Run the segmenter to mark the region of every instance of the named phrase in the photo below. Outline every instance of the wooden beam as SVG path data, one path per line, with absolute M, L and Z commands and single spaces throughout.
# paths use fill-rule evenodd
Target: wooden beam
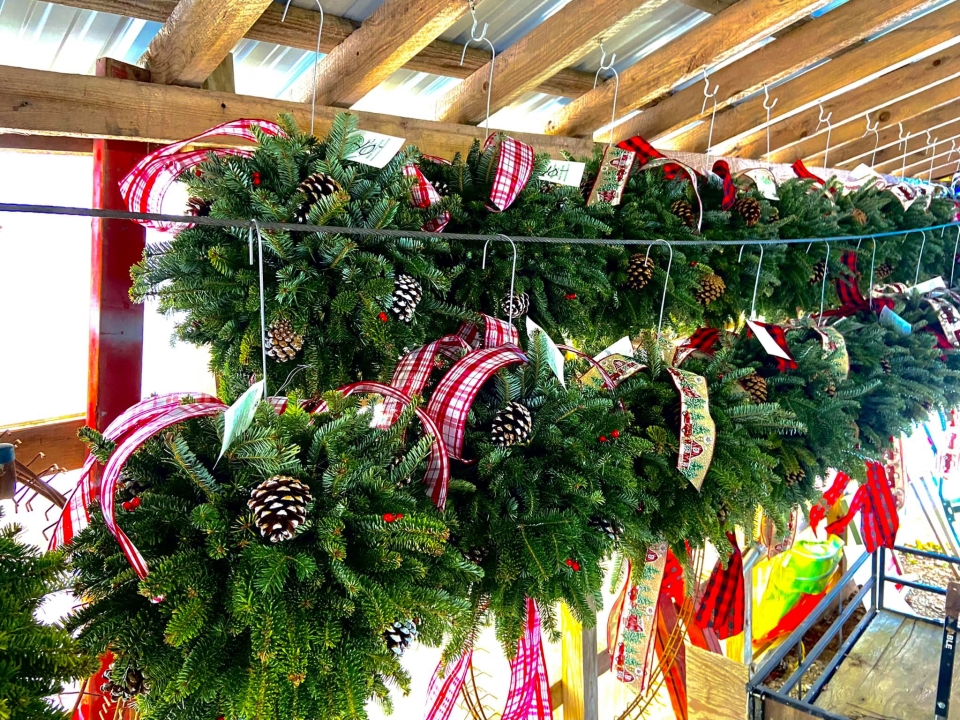
M 274 119 L 281 113 L 291 113 L 302 127 L 309 127 L 311 109 L 307 104 L 108 78 L 66 74 L 0 65 L 0 132 L 7 132 L 139 140 L 164 143 L 188 138 L 221 123 L 242 118 Z M 476 127 L 355 111 L 362 128 L 404 138 L 427 154 L 451 158 L 457 151 L 466 152 L 481 134 Z M 595 145 L 588 140 L 521 133 L 511 134 L 557 159 L 566 151 L 578 157 L 591 156 Z M 322 135 L 342 110 L 318 105 L 316 116 L 316 131 Z
M 39 472 L 54 464 L 65 470 L 73 470 L 82 467 L 86 456 L 86 447 L 77 435 L 78 430 L 85 425 L 85 419 L 83 415 L 72 416 L 0 428 L 0 442 L 16 444 L 17 459 L 25 465 L 30 463 L 30 469 Z M 43 454 L 42 460 L 31 462 L 39 453 Z
M 958 159 L 956 155 L 937 165 L 934 169 L 933 176 L 936 181 L 937 178 L 950 177 L 960 171 L 960 166 L 958 166 Z
M 285 21 L 281 22 L 283 7 L 280 3 L 272 3 L 246 34 L 247 39 L 271 43 L 311 51 L 315 51 L 320 14 L 313 10 L 291 6 Z M 463 45 L 436 39 L 404 66 L 408 70 L 431 73 L 458 78 L 467 78 L 489 61 L 489 53 L 475 46 L 468 47 L 463 66 L 459 64 Z M 60 0 L 59 4 L 80 9 L 109 13 L 164 23 L 177 5 L 176 0 Z M 567 68 L 546 80 L 537 90 L 549 94 L 576 98 L 592 89 L 593 74 Z M 358 28 L 360 23 L 327 13 L 325 17 L 320 51 L 327 54 Z
M 199 87 L 234 48 L 273 0 L 180 0 L 159 32 L 150 43 L 146 55 L 146 63 L 150 70 L 153 82 Z
M 50 154 L 89 155 L 92 151 L 92 141 L 84 138 L 44 136 L 5 133 L 0 135 L 0 149 Z
M 873 34 L 886 30 L 913 14 L 938 4 L 941 0 L 850 0 L 837 9 L 786 32 L 775 40 L 745 57 L 711 74 L 710 85 L 718 85 L 723 99 L 717 105 L 719 111 L 763 89 L 764 84 L 772 84 L 837 53 Z M 652 141 L 695 120 L 707 117 L 710 113 L 703 113 L 703 93 L 701 84 L 695 84 L 668 97 L 616 129 L 616 140 L 638 135 Z
M 715 15 L 733 5 L 738 0 L 680 0 L 681 3 L 690 7 L 710 14 Z
M 840 91 L 857 82 L 878 78 L 905 64 L 919 54 L 932 49 L 943 43 L 956 42 L 960 32 L 960 5 L 947 5 L 869 43 L 855 48 L 808 72 L 778 87 L 775 94 L 779 97 L 774 123 L 778 124 L 781 120 L 806 108 L 825 96 Z M 760 131 L 766 123 L 766 111 L 763 105 L 764 97 L 756 97 L 717 114 L 713 133 L 714 145 L 712 152 L 725 155 L 735 151 L 740 141 Z M 683 138 L 676 141 L 675 147 L 693 151 L 706 151 L 709 130 L 702 125 L 684 134 Z
M 960 133 L 941 133 L 944 136 L 932 130 L 929 141 L 925 133 L 913 136 L 906 146 L 907 152 L 905 164 L 903 158 L 904 146 L 890 148 L 884 153 L 885 157 L 881 160 L 880 155 L 874 169 L 881 173 L 900 174 L 901 168 L 905 168 L 909 176 L 918 169 L 923 172 L 929 169 L 931 156 L 935 158 L 943 158 L 945 163 L 947 157 L 952 153 L 950 143 L 960 139 Z M 937 139 L 936 147 L 933 144 L 933 139 Z
M 489 111 L 493 113 L 510 104 L 564 68 L 577 62 L 591 52 L 598 52 L 598 45 L 605 37 L 609 38 L 640 17 L 663 5 L 667 0 L 574 0 L 534 28 L 496 58 Z M 459 85 L 448 92 L 438 103 L 437 119 L 450 122 L 477 123 L 484 119 L 487 107 L 490 66 L 488 62 Z
M 874 121 L 879 120 L 884 125 L 895 123 L 960 96 L 960 76 L 955 65 L 960 59 L 960 45 L 955 45 L 923 60 L 900 68 L 879 78 L 824 102 L 824 112 L 833 113 L 831 139 L 831 145 L 837 147 L 862 135 L 866 124 L 859 119 L 869 112 Z M 797 158 L 820 155 L 825 147 L 826 126 L 819 124 L 819 108 L 815 106 L 771 126 L 771 161 L 791 162 Z M 761 157 L 766 152 L 766 130 L 761 129 L 727 149 L 732 155 Z
M 316 100 L 318 104 L 350 107 L 387 79 L 463 16 L 469 8 L 468 0 L 385 0 L 358 29 L 321 60 L 316 90 Z M 293 92 L 293 97 L 309 102 L 313 93 L 313 73 L 307 73 Z
M 742 0 L 692 29 L 675 42 L 656 51 L 621 73 L 618 100 L 618 107 L 621 114 L 631 109 L 643 106 L 668 92 L 671 88 L 700 74 L 708 67 L 732 56 L 801 19 L 813 11 L 828 4 L 829 0 L 782 0 L 772 4 L 767 0 Z M 609 81 L 564 107 L 548 124 L 547 133 L 587 136 L 609 121 L 616 84 Z

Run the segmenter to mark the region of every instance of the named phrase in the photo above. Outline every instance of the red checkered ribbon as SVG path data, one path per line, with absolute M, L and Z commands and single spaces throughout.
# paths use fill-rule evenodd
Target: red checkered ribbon
M 98 496 L 100 484 L 96 471 L 97 460 L 92 455 L 88 455 L 81 472 L 79 480 L 56 524 L 49 546 L 51 550 L 67 544 L 89 524 L 89 506 Z M 186 398 L 191 398 L 197 402 L 206 403 L 218 402 L 217 398 L 202 393 L 194 394 L 176 393 L 151 397 L 129 408 L 112 422 L 102 434 L 105 438 L 119 444 L 124 440 L 137 428 L 183 403 Z
M 499 143 L 495 174 L 489 202 L 486 207 L 493 212 L 501 212 L 509 208 L 526 185 L 532 175 L 534 164 L 534 151 L 532 147 L 507 136 L 495 133 L 489 136 L 484 145 L 484 151 L 495 144 Z
M 516 327 L 508 322 L 481 313 L 480 317 L 484 325 L 484 332 L 482 345 L 488 348 L 498 347 L 504 345 L 519 345 L 519 335 Z M 473 349 L 481 347 L 480 331 L 478 325 L 474 323 L 464 323 L 459 329 L 457 334 Z
M 161 213 L 165 196 L 184 171 L 205 161 L 210 154 L 251 156 L 253 151 L 243 148 L 226 148 L 183 151 L 184 148 L 199 141 L 215 137 L 236 137 L 256 142 L 255 126 L 268 135 L 277 136 L 285 135 L 283 129 L 275 123 L 266 120 L 242 119 L 219 125 L 194 137 L 161 148 L 143 158 L 121 182 L 121 191 L 129 211 L 143 213 Z M 144 220 L 134 220 L 144 226 L 160 230 L 183 228 L 183 224 Z
M 828 510 L 834 506 L 841 498 L 850 480 L 849 476 L 842 471 L 838 471 L 830 487 L 823 494 L 821 503 L 814 504 L 810 510 L 810 526 L 816 536 L 819 524 L 826 518 Z
M 715 354 L 715 347 L 719 341 L 720 333 L 718 329 L 705 327 L 698 329 L 678 346 L 674 358 L 674 365 L 679 366 L 689 357 L 697 353 L 712 358 Z
M 439 509 L 444 509 L 450 474 L 450 465 L 449 454 L 436 424 L 428 412 L 418 407 L 415 411 L 427 434 L 434 438 L 431 448 L 424 480 L 428 494 Z M 406 405 L 412 402 L 410 396 L 393 387 L 381 383 L 360 381 L 337 389 L 344 397 L 357 393 L 378 394 Z M 314 414 L 326 412 L 328 408 L 326 403 L 322 401 L 313 410 Z
M 712 571 L 703 597 L 696 613 L 695 624 L 702 629 L 714 628 L 718 639 L 725 639 L 739 634 L 743 631 L 744 621 L 745 599 L 742 555 L 734 533 L 727 532 L 727 537 L 733 548 L 727 567 L 719 560 Z
M 791 167 L 797 176 L 802 179 L 809 179 L 822 186 L 825 185 L 825 181 L 821 178 L 808 170 L 802 160 L 798 158 L 791 166 Z
M 882 464 L 868 460 L 867 465 L 867 482 L 857 490 L 847 514 L 842 518 L 827 526 L 827 533 L 838 535 L 847 527 L 857 512 L 861 512 L 861 529 L 864 543 L 868 552 L 872 552 L 882 546 L 893 550 L 899 525 L 899 518 L 895 499 L 889 484 Z
M 736 201 L 736 189 L 728 163 L 724 160 L 717 160 L 713 167 L 713 173 L 721 178 L 723 190 L 723 197 L 721 206 L 723 210 L 730 210 L 734 205 Z
M 648 141 L 641 136 L 637 135 L 624 140 L 617 144 L 618 148 L 636 153 L 635 164 L 637 168 L 641 168 L 654 159 L 666 159 L 665 155 L 652 146 Z M 684 171 L 681 165 L 674 163 L 662 164 L 664 176 L 669 180 L 677 179 Z
M 864 297 L 859 288 L 859 279 L 860 275 L 857 268 L 857 253 L 853 251 L 844 251 L 841 256 L 841 262 L 847 269 L 847 273 L 839 276 L 834 284 L 841 304 L 839 308 L 823 312 L 823 317 L 848 317 L 863 311 L 869 311 L 871 307 L 869 299 Z M 894 301 L 890 298 L 881 297 L 873 299 L 872 309 L 878 313 L 885 307 L 894 308 Z
M 751 321 L 762 330 L 766 331 L 780 350 L 789 357 L 785 358 L 770 354 L 774 359 L 780 372 L 797 369 L 798 365 L 793 358 L 786 340 L 785 329 L 781 326 L 764 323 L 757 321 Z M 748 327 L 747 331 L 748 337 L 755 335 Z
M 511 677 L 505 708 L 501 716 L 502 720 L 552 720 L 549 690 L 549 682 L 542 639 L 540 615 L 536 602 L 529 598 L 526 602 L 526 615 L 525 630 L 518 643 L 518 650 L 514 659 L 510 661 Z M 426 720 L 448 720 L 456 704 L 472 662 L 472 650 L 468 650 L 445 667 L 441 665 L 437 667 L 428 689 Z
M 411 191 L 411 206 L 421 209 L 428 209 L 441 200 L 440 195 L 432 184 L 415 165 L 409 164 L 403 167 L 404 176 L 415 179 Z M 450 212 L 444 211 L 437 217 L 427 221 L 421 229 L 426 232 L 442 232 L 451 219 Z

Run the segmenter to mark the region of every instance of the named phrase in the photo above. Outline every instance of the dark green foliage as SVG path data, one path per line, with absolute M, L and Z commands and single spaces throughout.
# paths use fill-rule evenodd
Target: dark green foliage
M 255 422 L 216 464 L 223 422 L 218 418 L 189 421 L 148 442 L 126 467 L 131 476 L 150 480 L 137 510 L 119 513 L 118 522 L 149 563 L 149 575 L 140 583 L 97 511 L 92 524 L 69 546 L 76 573 L 75 593 L 90 600 L 72 621 L 83 645 L 93 651 L 114 650 L 119 670 L 130 666 L 144 673 L 149 691 L 137 700 L 142 718 L 313 719 L 366 718 L 365 704 L 372 699 L 389 705 L 389 687 L 407 689 L 409 679 L 382 637 L 395 621 L 415 620 L 422 641 L 438 645 L 447 632 L 468 622 L 467 585 L 479 579 L 481 571 L 447 543 L 449 528 L 419 486 L 402 483 L 409 474 L 418 472 L 431 444 L 425 439 L 404 445 L 404 433 L 412 435 L 410 408 L 388 432 L 369 428 L 369 415 L 351 401 L 329 392 L 330 413 L 314 418 L 292 406 L 280 417 L 266 403 L 259 408 Z M 252 489 L 266 478 L 282 473 L 309 484 L 314 499 L 294 539 L 274 545 L 262 538 L 246 505 Z
M 17 540 L 21 530 L 16 524 L 0 527 L 0 718 L 7 720 L 64 720 L 68 715 L 48 703 L 45 698 L 62 692 L 64 683 L 82 679 L 96 669 L 96 659 L 83 652 L 67 630 L 57 624 L 49 625 L 40 622 L 34 617 L 46 597 L 67 587 L 67 565 L 62 552 L 42 552 Z

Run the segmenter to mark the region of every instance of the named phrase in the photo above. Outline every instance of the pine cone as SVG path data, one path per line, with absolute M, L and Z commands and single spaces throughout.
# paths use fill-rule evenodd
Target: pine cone
M 788 487 L 796 486 L 804 480 L 806 475 L 804 470 L 802 467 L 798 467 L 795 471 L 789 469 L 785 474 L 785 482 Z
M 287 319 L 281 318 L 271 323 L 267 330 L 266 345 L 266 354 L 280 362 L 286 362 L 294 358 L 302 348 L 303 342 L 303 336 L 295 332 L 291 324 Z
M 254 514 L 256 523 L 260 528 L 262 536 L 274 543 L 292 538 L 298 526 L 305 520 L 306 506 L 312 499 L 309 487 L 296 478 L 278 475 L 265 480 L 253 490 L 247 504 Z
M 724 293 L 726 287 L 722 277 L 712 273 L 706 275 L 701 281 L 700 285 L 695 294 L 697 301 L 704 305 L 708 305 L 712 302 L 720 298 Z
M 448 183 L 441 180 L 439 180 L 431 183 L 438 194 L 441 198 L 449 196 L 451 193 L 451 189 Z
M 865 212 L 858 208 L 854 208 L 851 212 L 851 219 L 859 226 L 864 227 L 868 222 L 868 218 Z
M 650 258 L 641 253 L 631 254 L 627 268 L 627 285 L 630 290 L 641 290 L 647 285 L 652 278 L 654 263 Z
M 780 219 L 779 209 L 775 206 L 771 206 L 769 212 L 769 222 L 773 223 L 779 221 Z
M 826 269 L 826 265 L 824 260 L 819 260 L 815 265 L 813 269 L 813 273 L 809 281 L 810 286 L 821 284 L 823 281 Z
M 879 281 L 885 280 L 893 274 L 894 270 L 894 266 L 886 261 L 875 267 L 875 278 Z
M 131 699 L 143 693 L 146 689 L 144 674 L 136 668 L 129 667 L 122 677 L 118 677 L 114 661 L 104 675 L 108 682 L 102 684 L 100 688 L 101 692 L 116 700 Z
M 670 211 L 673 215 L 681 219 L 686 226 L 692 228 L 696 226 L 697 218 L 695 211 L 691 204 L 685 200 L 676 200 L 671 204 Z
M 395 277 L 395 285 L 392 297 L 392 304 L 389 311 L 399 321 L 406 323 L 411 322 L 417 306 L 422 298 L 422 288 L 419 282 L 411 276 L 406 274 L 401 274 Z
M 761 404 L 767 402 L 768 396 L 768 390 L 766 380 L 760 375 L 754 373 L 743 378 L 741 383 L 749 395 L 752 402 L 756 404 Z
M 828 396 L 832 398 L 836 397 L 837 389 L 836 385 L 834 381 L 830 380 L 827 384 L 825 388 L 825 392 Z
M 503 409 L 498 412 L 494 418 L 491 428 L 491 439 L 494 445 L 501 447 L 509 447 L 514 445 L 526 443 L 530 438 L 532 431 L 532 416 L 528 408 L 519 402 L 511 402 Z
M 404 653 L 417 638 L 418 634 L 416 623 L 411 620 L 394 622 L 390 628 L 384 634 L 384 639 L 389 650 L 397 656 L 402 656 Z
M 309 218 L 311 208 L 324 197 L 331 195 L 341 190 L 340 186 L 330 175 L 322 173 L 316 173 L 310 175 L 300 183 L 299 190 L 306 198 L 301 204 L 297 212 L 296 219 L 298 223 L 306 223 Z
M 464 557 L 469 561 L 479 566 L 486 558 L 488 553 L 479 548 L 475 548 L 464 553 Z
M 598 518 L 589 520 L 589 526 L 605 534 L 611 542 L 618 542 L 622 529 L 613 521 Z
M 751 197 L 743 197 L 736 200 L 732 209 L 743 221 L 747 227 L 752 227 L 758 224 L 762 215 L 762 207 L 759 201 Z
M 888 358 L 882 358 L 880 361 L 880 366 L 884 374 L 890 374 L 892 371 L 892 364 Z
M 202 199 L 198 197 L 190 197 L 187 202 L 186 214 L 199 217 L 209 216 L 212 205 L 211 201 Z
M 730 520 L 731 511 L 729 506 L 723 501 L 717 511 L 717 517 L 720 527 L 722 528 L 726 527 Z
M 129 499 L 140 495 L 151 487 L 148 484 L 133 478 L 121 470 L 121 472 L 117 489 L 121 492 L 124 499 Z
M 507 292 L 501 301 L 501 308 L 503 315 L 513 318 L 517 318 L 523 316 L 529 311 L 530 303 L 530 297 L 525 293 L 515 293 L 511 296 Z

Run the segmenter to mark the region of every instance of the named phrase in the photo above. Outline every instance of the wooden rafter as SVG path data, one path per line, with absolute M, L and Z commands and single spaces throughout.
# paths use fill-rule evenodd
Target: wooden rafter
M 315 101 L 319 104 L 348 107 L 354 104 L 404 65 L 464 15 L 469 8 L 468 0 L 385 0 L 359 28 L 323 58 L 320 65 Z M 313 73 L 306 73 L 292 95 L 306 101 L 313 95 Z
M 776 93 L 779 99 L 776 111 L 776 118 L 784 118 L 803 110 L 828 94 L 837 93 L 853 84 L 878 78 L 919 55 L 945 43 L 956 42 L 960 36 L 960 5 L 947 5 L 869 43 L 853 49 L 812 70 L 778 87 Z M 738 143 L 752 135 L 758 136 L 766 121 L 766 111 L 763 105 L 763 97 L 756 97 L 717 114 L 713 134 L 714 146 L 712 151 L 721 154 L 738 153 Z M 695 151 L 707 150 L 708 132 L 704 126 L 697 126 L 671 142 L 675 148 Z
M 899 142 L 900 129 L 897 123 L 902 122 L 904 133 L 918 134 L 926 129 L 937 130 L 942 127 L 947 127 L 960 121 L 960 79 L 956 83 L 957 91 L 957 99 L 921 113 L 911 116 L 904 120 L 890 122 L 890 114 L 884 121 L 879 118 L 892 108 L 886 108 L 873 119 L 883 124 L 883 129 L 879 130 L 879 138 L 873 133 L 860 136 L 852 142 L 846 143 L 831 151 L 831 158 L 837 158 L 830 163 L 835 167 L 845 167 L 870 162 L 876 148 L 878 159 L 883 151 Z M 823 154 L 819 153 L 810 159 L 811 164 Z
M 495 112 L 513 102 L 526 92 L 534 89 L 561 70 L 577 62 L 591 52 L 597 52 L 599 43 L 606 37 L 610 37 L 641 16 L 663 5 L 667 0 L 573 0 L 496 57 L 489 112 Z M 438 103 L 437 119 L 450 122 L 479 123 L 485 117 L 490 67 L 488 63 L 446 94 Z
M 153 82 L 199 87 L 230 53 L 271 3 L 271 0 L 180 0 L 158 33 L 150 43 L 146 55 Z
M 81 137 L 94 137 L 166 142 L 188 138 L 221 123 L 242 118 L 275 118 L 282 113 L 291 113 L 302 127 L 310 127 L 310 108 L 308 104 L 110 78 L 66 74 L 0 65 L 0 131 Z M 480 134 L 475 126 L 419 120 L 365 112 L 353 112 L 359 117 L 362 128 L 404 138 L 424 152 L 444 157 L 467 151 Z M 564 151 L 579 156 L 591 156 L 595 144 L 588 140 L 518 133 L 511 134 L 558 159 Z M 316 113 L 316 132 L 323 135 L 341 109 L 318 105 Z
M 246 34 L 247 39 L 277 44 L 298 49 L 313 51 L 316 46 L 319 15 L 317 11 L 291 6 L 285 21 L 281 22 L 284 6 L 273 2 Z M 415 71 L 433 73 L 458 78 L 464 78 L 479 70 L 489 59 L 489 53 L 474 46 L 467 49 L 463 66 L 459 65 L 462 49 L 461 45 L 436 39 L 408 61 L 404 68 Z M 59 4 L 80 9 L 104 12 L 156 22 L 165 22 L 177 4 L 176 0 L 60 0 Z M 592 89 L 593 74 L 566 68 L 548 79 L 537 89 L 542 92 L 560 96 L 577 97 Z M 326 13 L 320 50 L 326 54 L 343 41 L 359 27 L 360 23 Z
M 869 112 L 884 125 L 897 122 L 958 97 L 957 68 L 953 65 L 960 60 L 960 44 L 945 49 L 933 56 L 901 68 L 823 103 L 825 113 L 833 112 L 831 146 L 837 147 L 858 137 L 859 119 Z M 799 157 L 813 157 L 822 153 L 825 145 L 826 125 L 819 126 L 819 108 L 815 106 L 771 126 L 771 161 L 790 162 Z M 761 130 L 732 147 L 729 152 L 742 156 L 760 157 L 766 150 L 765 130 Z M 854 127 L 845 126 L 853 121 Z
M 818 18 L 787 31 L 775 40 L 745 57 L 711 74 L 710 82 L 719 86 L 722 99 L 717 105 L 720 110 L 762 89 L 765 84 L 772 84 L 843 50 L 871 35 L 888 29 L 912 14 L 938 4 L 940 0 L 850 0 L 838 8 Z M 651 141 L 704 116 L 702 85 L 696 84 L 666 98 L 616 129 L 616 139 L 640 135 Z
M 742 51 L 770 35 L 782 30 L 815 10 L 828 4 L 829 0 L 781 0 L 773 5 L 767 0 L 742 0 L 692 29 L 676 42 L 658 50 L 621 73 L 618 106 L 621 115 L 630 109 L 643 106 L 665 94 L 674 86 L 695 77 L 709 67 Z M 548 125 L 547 133 L 583 136 L 589 135 L 609 121 L 615 88 L 614 83 L 609 81 L 564 107 Z
M 949 178 L 956 173 L 960 171 L 960 167 L 956 153 L 939 164 L 935 165 L 933 173 L 934 180 L 945 177 Z
M 936 129 L 930 130 L 930 136 L 929 141 L 924 131 L 911 135 L 906 144 L 906 165 L 909 169 L 913 165 L 925 161 L 929 164 L 930 155 L 933 150 L 931 143 L 937 138 L 937 152 L 949 150 L 951 140 L 960 134 L 960 130 L 955 126 L 944 126 L 942 130 Z M 894 172 L 898 174 L 903 165 L 904 145 L 898 142 L 878 152 L 875 168 L 879 172 Z
M 683 4 L 695 9 L 715 15 L 733 5 L 738 0 L 679 0 Z
M 909 147 L 904 164 L 902 149 L 897 155 L 882 163 L 877 162 L 876 171 L 884 173 L 900 174 L 901 170 L 905 164 L 906 176 L 919 176 L 924 175 L 929 171 L 932 158 L 934 162 L 934 167 L 946 161 L 951 153 L 951 140 L 955 143 L 960 139 L 960 133 L 940 138 L 938 133 L 932 132 L 931 140 L 927 140 L 925 134 L 914 138 L 914 149 Z M 934 147 L 933 140 L 937 141 Z

